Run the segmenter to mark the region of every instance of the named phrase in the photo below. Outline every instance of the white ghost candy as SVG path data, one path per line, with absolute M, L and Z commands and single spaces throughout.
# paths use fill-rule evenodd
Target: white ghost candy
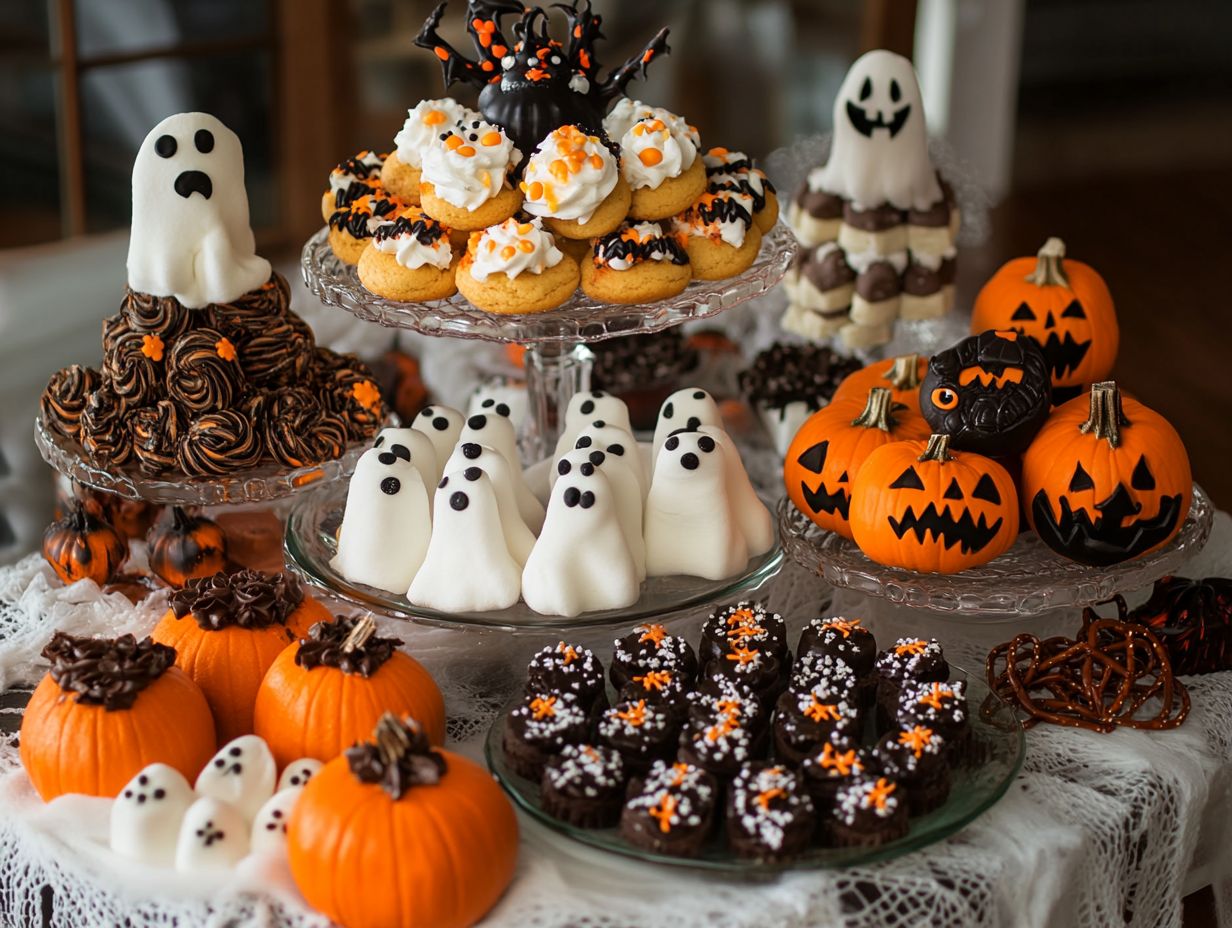
M 402 455 L 397 446 L 401 445 L 410 456 L 410 462 L 420 474 L 425 488 L 434 488 L 443 473 L 443 459 L 438 460 L 435 447 L 429 437 L 419 429 L 386 427 L 381 429 L 373 446 L 378 449 L 389 450 Z
M 465 422 L 464 414 L 450 407 L 436 404 L 420 411 L 411 424 L 412 428 L 425 434 L 434 445 L 437 463 L 443 465 L 452 453 Z M 442 471 L 434 482 L 427 486 L 430 492 L 444 472 Z
M 468 416 L 478 414 L 497 414 L 510 419 L 515 431 L 520 430 L 528 414 L 529 402 L 525 386 L 506 382 L 496 381 L 479 385 L 471 396 L 468 405 Z
M 132 180 L 132 220 L 127 265 L 129 286 L 135 291 L 176 298 L 189 309 L 229 302 L 266 283 L 272 272 L 268 261 L 256 255 L 244 178 L 243 153 L 239 137 L 214 116 L 203 113 L 185 113 L 169 116 L 152 129 L 141 144 L 134 162 Z
M 521 569 L 505 544 L 495 493 L 490 480 L 480 469 L 469 469 L 446 474 L 436 491 L 434 525 L 427 555 L 407 594 L 413 604 L 449 613 L 490 611 L 507 608 L 517 602 L 520 594 Z
M 644 501 L 637 478 L 625 457 L 612 455 L 601 450 L 584 448 L 571 451 L 559 458 L 549 477 L 553 486 L 561 477 L 573 472 L 576 468 L 597 467 L 607 479 L 614 497 L 616 512 L 628 547 L 633 558 L 639 583 L 646 578 L 643 526 Z
M 637 601 L 640 591 L 635 565 L 616 511 L 614 494 L 602 470 L 589 463 L 579 465 L 558 479 L 552 491 L 543 530 L 522 574 L 522 596 L 530 608 L 542 614 L 572 617 L 584 612 L 628 607 Z
M 491 448 L 503 455 L 510 464 L 514 482 L 515 497 L 524 522 L 537 535 L 542 526 L 544 517 L 544 508 L 527 485 L 524 477 L 514 429 L 509 419 L 499 415 L 476 414 L 468 418 L 458 438 L 458 444 L 470 442 Z
M 471 467 L 477 467 L 489 476 L 497 502 L 502 530 L 508 550 L 520 567 L 524 565 L 535 543 L 535 535 L 527 526 L 521 515 L 517 504 L 514 478 L 512 470 L 504 455 L 490 448 L 471 442 L 460 442 L 446 465 L 447 472 L 452 473 L 466 470 Z
M 232 868 L 249 853 L 250 831 L 248 822 L 239 810 L 224 800 L 209 796 L 198 799 L 188 808 L 182 822 L 176 846 L 175 865 L 177 870 L 188 873 L 204 870 L 223 870 Z
M 253 821 L 250 840 L 250 852 L 262 852 L 277 851 L 285 848 L 287 823 L 291 813 L 303 790 L 302 786 L 279 790 L 258 811 Z
M 722 427 L 722 419 L 717 405 L 708 392 L 697 387 L 689 387 L 677 391 L 669 396 L 661 406 L 656 423 L 651 460 L 657 463 L 664 442 L 670 434 L 681 429 L 693 430 L 705 426 Z
M 195 785 L 197 795 L 215 798 L 233 806 L 247 821 L 251 821 L 260 807 L 273 795 L 277 777 L 276 763 L 265 741 L 256 735 L 244 735 L 224 745 L 198 775 Z
M 289 763 L 279 778 L 276 789 L 279 792 L 295 787 L 303 787 L 323 766 L 322 762 L 313 758 L 303 758 Z
M 747 545 L 727 496 L 724 454 L 713 437 L 700 432 L 682 432 L 668 437 L 656 462 L 653 482 L 647 499 L 644 524 L 648 577 L 685 574 L 718 581 L 740 572 L 748 560 Z
M 170 867 L 174 865 L 178 838 L 182 819 L 196 798 L 191 786 L 179 771 L 165 764 L 157 763 L 146 767 L 125 786 L 112 805 L 110 817 L 110 848 L 119 855 L 148 865 Z
M 873 50 L 858 58 L 848 71 L 835 100 L 833 120 L 834 130 L 830 155 L 827 163 L 809 176 L 809 187 L 841 196 L 863 210 L 888 203 L 900 210 L 930 208 L 943 197 L 927 148 L 927 131 L 922 99 L 914 70 L 909 60 L 886 50 Z
M 557 443 L 553 458 L 557 459 L 574 448 L 574 444 L 581 431 L 596 420 L 633 432 L 626 403 L 614 395 L 599 391 L 584 391 L 577 393 L 571 398 L 566 410 L 563 429 Z
M 773 518 L 753 487 L 735 443 L 723 429 L 711 426 L 702 426 L 700 432 L 712 437 L 719 445 L 724 457 L 725 481 L 727 499 L 746 542 L 748 557 L 761 556 L 774 546 L 776 537 Z
M 633 472 L 639 484 L 644 498 L 649 489 L 650 479 L 636 440 L 628 430 L 609 424 L 604 420 L 598 420 L 589 424 L 581 430 L 574 442 L 574 450 L 600 450 L 609 455 L 622 458 Z
M 395 593 L 402 593 L 412 580 L 426 553 L 431 527 L 428 492 L 419 473 L 411 462 L 394 450 L 371 448 L 360 457 L 349 483 L 346 506 L 338 538 L 338 550 L 330 565 L 347 580 Z

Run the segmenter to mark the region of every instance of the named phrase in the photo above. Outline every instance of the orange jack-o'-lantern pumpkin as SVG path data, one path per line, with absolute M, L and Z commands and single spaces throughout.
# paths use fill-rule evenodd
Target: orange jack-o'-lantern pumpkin
M 223 531 L 217 523 L 203 516 L 189 514 L 179 507 L 173 507 L 170 518 L 164 517 L 147 536 L 148 560 L 152 571 L 172 587 L 181 587 L 190 579 L 210 577 L 222 571 L 226 565 L 227 546 Z
M 1008 550 L 1018 535 L 1018 499 L 1013 480 L 1003 466 L 974 452 L 949 452 L 949 436 L 935 434 L 926 441 L 906 441 L 885 445 L 870 454 L 857 476 L 852 492 L 850 523 L 855 542 L 868 557 L 882 564 L 930 573 L 954 573 L 986 563 Z
M 1109 376 L 1118 351 L 1119 331 L 1112 297 L 1102 277 L 1086 263 L 1066 258 L 1063 240 L 1049 237 L 1036 257 L 1015 258 L 1001 267 L 979 292 L 973 308 L 972 333 L 993 329 L 1014 329 L 1035 339 L 1042 348 L 1052 379 L 1053 402 L 1057 404 L 1078 394 L 1083 386 Z
M 65 516 L 48 526 L 44 533 L 42 549 L 43 557 L 65 584 L 88 578 L 100 585 L 107 583 L 127 558 L 128 550 L 127 542 L 110 524 L 89 513 L 84 505 L 73 503 Z
M 1102 567 L 1136 557 L 1167 544 L 1182 527 L 1192 501 L 1192 480 L 1188 456 L 1178 433 L 1163 417 L 1136 400 L 1122 394 L 1113 381 L 1094 384 L 1089 395 L 1078 397 L 1056 408 L 1023 457 L 1022 487 L 1028 522 L 1046 544 L 1069 559 Z
M 875 387 L 889 387 L 892 392 L 891 398 L 893 403 L 903 405 L 916 414 L 920 415 L 920 385 L 928 369 L 928 358 L 917 354 L 909 354 L 872 363 L 844 378 L 836 390 L 831 402 L 847 399 L 862 399 L 867 396 L 869 390 Z

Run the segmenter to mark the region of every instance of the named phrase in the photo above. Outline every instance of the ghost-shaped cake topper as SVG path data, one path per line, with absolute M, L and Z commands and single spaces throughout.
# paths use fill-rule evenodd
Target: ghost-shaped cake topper
M 270 262 L 256 255 L 245 184 L 242 147 L 239 138 L 216 117 L 203 113 L 185 113 L 169 116 L 152 129 L 141 144 L 134 162 L 132 180 L 132 223 L 127 263 L 128 283 L 134 291 L 176 299 L 188 309 L 229 302 L 266 283 L 271 274 Z
M 943 197 L 928 151 L 927 129 L 922 99 L 915 72 L 909 59 L 885 50 L 873 50 L 858 58 L 846 75 L 835 100 L 833 140 L 828 162 L 810 177 L 809 187 L 844 197 L 862 210 L 888 203 L 900 210 L 927 210 Z

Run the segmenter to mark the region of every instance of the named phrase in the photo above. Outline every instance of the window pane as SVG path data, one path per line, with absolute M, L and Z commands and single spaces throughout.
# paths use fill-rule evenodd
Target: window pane
M 225 40 L 243 40 L 266 34 L 269 28 L 269 8 L 266 0 L 108 0 L 104 2 L 77 0 L 75 5 L 80 56 L 85 60 L 96 56 L 164 48 L 188 42 L 198 43 Z

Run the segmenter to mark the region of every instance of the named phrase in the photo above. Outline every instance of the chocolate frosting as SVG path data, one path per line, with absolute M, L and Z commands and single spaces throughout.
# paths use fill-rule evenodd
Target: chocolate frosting
M 856 279 L 856 272 L 847 264 L 844 253 L 841 248 L 822 245 L 812 251 L 802 252 L 803 261 L 800 266 L 800 272 L 817 290 L 824 292 L 850 284 Z
M 752 223 L 752 217 L 748 210 L 733 196 L 714 195 L 709 192 L 680 216 L 686 222 L 699 225 L 729 221 L 743 223 L 747 229 Z
M 138 467 L 144 475 L 155 476 L 174 468 L 183 420 L 174 403 L 164 398 L 152 406 L 136 410 L 129 420 L 134 453 Z
M 395 237 L 412 236 L 423 245 L 432 246 L 447 234 L 447 229 L 438 222 L 425 215 L 413 217 L 401 215 L 392 222 L 379 226 L 373 234 L 374 241 L 379 242 Z
M 352 440 L 362 440 L 370 437 L 379 429 L 385 418 L 386 410 L 374 377 L 368 368 L 355 357 L 347 355 L 339 355 L 327 349 L 318 349 L 316 366 L 318 383 L 326 409 L 341 418 L 346 426 L 348 437 Z
M 268 281 L 260 287 L 244 294 L 231 302 L 211 304 L 208 308 L 208 317 L 212 322 L 212 327 L 217 328 L 228 334 L 241 334 L 251 330 L 263 328 L 286 314 L 289 306 L 290 292 L 288 282 L 279 274 L 274 271 Z
M 344 451 L 347 441 L 347 429 L 344 420 L 339 416 L 326 410 L 307 389 L 292 388 L 270 394 L 266 399 L 263 425 L 266 448 L 270 455 L 283 464 L 295 467 L 339 457 Z
M 941 263 L 938 272 L 940 281 L 943 286 L 955 284 L 956 270 L 957 263 L 955 258 L 944 258 Z
M 88 396 L 85 409 L 80 418 L 79 440 L 91 461 L 97 466 L 121 465 L 127 462 L 133 453 L 131 437 L 125 422 L 125 406 L 110 385 L 105 382 Z
M 371 237 L 368 227 L 368 221 L 373 218 L 390 215 L 398 209 L 399 205 L 395 199 L 374 195 L 356 200 L 345 210 L 337 210 L 329 217 L 328 224 L 330 228 L 345 232 L 358 239 L 363 239 Z
M 177 464 L 184 473 L 190 476 L 219 476 L 256 465 L 261 458 L 262 448 L 260 434 L 254 430 L 248 417 L 232 409 L 227 409 L 216 412 L 203 414 L 192 421 L 181 441 L 177 455 Z
M 679 329 L 674 328 L 651 334 L 622 336 L 593 343 L 590 347 L 595 357 L 592 368 L 591 379 L 592 388 L 610 391 L 619 391 L 648 388 L 668 381 L 697 366 L 698 360 L 697 351 L 691 347 Z
M 902 288 L 904 293 L 916 296 L 927 296 L 937 293 L 942 287 L 939 271 L 914 262 L 909 264 L 902 278 Z
M 858 359 L 840 356 L 827 347 L 814 344 L 798 344 L 776 343 L 756 356 L 751 366 L 738 375 L 741 388 L 753 403 L 773 408 L 782 408 L 792 402 L 801 401 L 817 407 L 832 397 L 840 382 L 848 375 L 862 367 Z
M 799 208 L 813 218 L 821 220 L 832 220 L 842 218 L 843 214 L 844 202 L 843 198 L 835 194 L 819 190 L 811 190 L 805 182 L 795 196 L 795 202 Z
M 187 580 L 184 586 L 171 594 L 169 606 L 179 620 L 190 614 L 202 629 L 213 631 L 234 627 L 256 630 L 279 624 L 285 625 L 286 620 L 303 601 L 304 595 L 300 582 L 292 575 L 285 573 L 266 575 L 254 570 L 246 569 L 230 574 L 221 573 L 210 577 Z
M 747 160 L 735 163 L 721 170 L 708 169 L 707 175 L 721 174 L 726 176 L 721 180 L 711 180 L 708 185 L 708 190 L 713 191 L 728 190 L 750 196 L 754 202 L 754 211 L 759 212 L 765 208 L 768 194 L 773 193 L 774 188 L 769 179 L 761 174 L 762 187 L 759 191 L 748 179 L 752 169 Z M 738 169 L 736 165 L 744 165 Z
M 600 238 L 595 239 L 592 250 L 593 259 L 596 266 L 605 265 L 615 259 L 623 259 L 632 264 L 662 260 L 655 255 L 664 255 L 669 263 L 677 265 L 687 264 L 689 259 L 685 250 L 674 236 L 666 235 L 650 237 L 640 242 L 624 235 L 628 230 L 620 228 Z
M 80 429 L 80 421 L 87 404 L 88 395 L 99 388 L 102 382 L 101 374 L 93 369 L 79 365 L 72 365 L 53 374 L 40 399 L 40 409 L 44 425 L 71 439 L 77 439 Z
M 859 210 L 849 202 L 845 202 L 843 208 L 843 222 L 849 226 L 863 231 L 872 232 L 884 231 L 904 223 L 905 214 L 888 203 L 865 210 Z
M 169 394 L 189 413 L 228 409 L 243 392 L 245 380 L 234 344 L 216 329 L 203 328 L 186 333 L 175 341 L 167 357 L 166 383 Z
M 378 784 L 394 800 L 400 799 L 414 786 L 428 786 L 437 784 L 448 769 L 443 755 L 432 749 L 426 734 L 420 725 L 408 716 L 399 722 L 391 713 L 386 713 L 378 723 L 374 736 L 375 741 L 358 744 L 344 752 L 352 775 L 365 784 Z
M 309 373 L 315 354 L 315 345 L 310 328 L 293 326 L 288 315 L 258 330 L 254 330 L 238 343 L 240 365 L 247 380 L 258 387 L 271 387 L 302 383 Z
M 121 313 L 133 330 L 145 334 L 156 334 L 169 341 L 182 334 L 194 325 L 194 315 L 172 296 L 156 296 L 135 291 L 126 287 Z
M 320 667 L 332 667 L 348 674 L 369 678 L 391 658 L 403 640 L 377 636 L 366 626 L 355 632 L 361 621 L 371 622 L 370 617 L 348 617 L 340 616 L 333 620 L 315 623 L 310 629 L 307 638 L 301 639 L 295 658 L 296 664 L 308 670 Z
M 898 296 L 901 291 L 900 277 L 893 265 L 887 262 L 878 261 L 871 264 L 857 276 L 855 286 L 856 292 L 868 302 L 877 302 Z
M 133 330 L 122 312 L 105 318 L 102 323 L 102 345 L 104 358 L 110 353 L 117 338 Z
M 131 408 L 145 405 L 158 399 L 163 390 L 162 373 L 163 344 L 160 336 L 145 334 L 130 329 L 114 336 L 110 349 L 105 352 L 103 360 L 103 372 L 116 394 Z
M 42 652 L 42 656 L 51 663 L 50 676 L 64 691 L 76 694 L 76 702 L 85 705 L 100 705 L 109 711 L 130 709 L 140 694 L 174 664 L 176 653 L 172 647 L 156 643 L 149 636 L 139 642 L 133 635 L 127 634 L 113 639 L 80 637 L 57 631 Z

